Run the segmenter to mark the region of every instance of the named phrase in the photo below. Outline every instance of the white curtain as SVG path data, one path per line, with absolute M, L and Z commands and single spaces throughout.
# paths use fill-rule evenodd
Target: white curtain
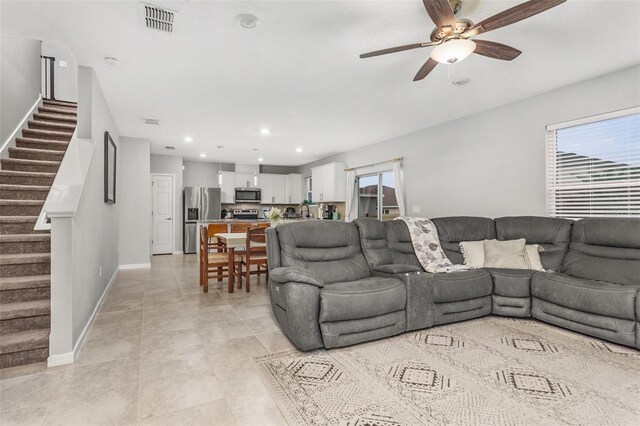
M 354 201 L 355 196 L 356 174 L 354 170 L 350 170 L 346 172 L 346 191 L 345 214 L 345 221 L 349 222 L 354 219 L 355 211 L 355 207 L 356 203 Z
M 398 203 L 399 210 L 400 216 L 405 216 L 406 210 L 405 211 L 404 190 L 403 173 L 401 160 L 393 161 L 393 170 L 395 185 L 395 189 L 396 199 Z

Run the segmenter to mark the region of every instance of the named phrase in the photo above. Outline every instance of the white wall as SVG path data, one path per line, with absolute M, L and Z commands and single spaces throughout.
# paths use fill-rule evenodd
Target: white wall
M 300 172 L 306 175 L 311 167 L 335 161 L 346 162 L 350 168 L 403 156 L 406 194 L 407 214 L 429 217 L 464 215 L 495 217 L 510 215 L 545 215 L 545 126 L 551 124 L 640 105 L 640 66 L 636 66 L 463 118 L 417 132 L 323 159 L 300 167 Z M 412 206 L 420 207 L 420 213 L 412 213 Z
M 119 245 L 119 204 L 112 205 L 104 203 L 104 132 L 108 130 L 116 145 L 120 148 L 120 138 L 99 84 L 92 69 L 82 67 L 84 72 L 80 73 L 81 78 L 91 80 L 92 139 L 95 145 L 77 209 L 72 220 L 73 316 L 73 338 L 74 344 L 79 339 L 105 289 L 118 269 L 119 265 L 118 249 Z M 121 184 L 116 189 L 116 203 L 122 191 Z M 121 162 L 121 152 L 118 148 L 117 164 Z M 86 82 L 78 87 L 87 87 Z M 83 103 L 78 108 L 84 108 Z
M 219 163 L 202 162 L 184 161 L 183 181 L 184 187 L 219 187 L 218 182 Z
M 175 174 L 175 180 L 174 185 L 175 187 L 174 202 L 176 214 L 175 221 L 175 251 L 183 251 L 183 210 L 182 206 L 183 176 L 183 157 L 167 155 L 151 155 L 150 173 L 160 173 Z
M 26 38 L 5 33 L 0 33 L 0 146 L 5 143 L 6 139 L 10 136 L 39 97 L 41 86 L 40 80 L 41 72 L 40 58 L 41 52 L 41 42 L 38 40 Z
M 137 138 L 121 137 L 120 140 L 117 171 L 118 193 L 117 203 L 119 211 L 119 266 L 130 265 L 150 265 L 151 215 L 150 140 Z
M 56 58 L 54 72 L 54 95 L 56 100 L 75 102 L 77 101 L 77 78 L 78 64 L 72 52 L 67 46 L 48 41 L 42 41 L 42 55 Z M 67 61 L 67 67 L 60 66 L 60 61 Z

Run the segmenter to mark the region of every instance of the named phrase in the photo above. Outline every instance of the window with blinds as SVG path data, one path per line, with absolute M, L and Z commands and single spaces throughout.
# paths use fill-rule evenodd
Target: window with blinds
M 547 127 L 547 148 L 546 153 L 547 207 L 549 216 L 568 218 L 640 216 L 640 107 L 625 110 Z

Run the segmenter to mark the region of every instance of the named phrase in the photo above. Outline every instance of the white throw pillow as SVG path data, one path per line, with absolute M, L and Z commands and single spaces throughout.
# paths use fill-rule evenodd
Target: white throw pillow
M 481 239 L 480 241 L 468 241 L 459 243 L 460 250 L 464 260 L 464 264 L 473 267 L 479 268 L 484 266 L 484 243 Z
M 541 263 L 540 252 L 545 250 L 537 244 L 533 244 L 531 245 L 526 245 L 525 248 L 526 260 L 528 265 L 528 269 L 540 271 L 545 271 Z
M 498 240 L 482 240 L 480 241 L 465 241 L 459 243 L 460 250 L 464 260 L 464 264 L 469 266 L 478 268 L 486 266 L 485 263 L 485 256 L 484 241 L 496 242 Z M 540 254 L 545 249 L 537 244 L 530 244 L 525 245 L 524 260 L 526 264 L 526 267 L 518 262 L 519 266 L 509 266 L 509 268 L 520 269 L 528 269 L 540 271 L 545 271 L 541 263 Z

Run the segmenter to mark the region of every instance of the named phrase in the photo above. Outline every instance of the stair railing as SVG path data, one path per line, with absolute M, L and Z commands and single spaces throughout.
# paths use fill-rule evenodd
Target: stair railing
M 55 69 L 55 57 L 47 56 L 41 56 L 42 60 L 42 95 L 44 99 L 55 100 L 55 81 L 54 77 Z

